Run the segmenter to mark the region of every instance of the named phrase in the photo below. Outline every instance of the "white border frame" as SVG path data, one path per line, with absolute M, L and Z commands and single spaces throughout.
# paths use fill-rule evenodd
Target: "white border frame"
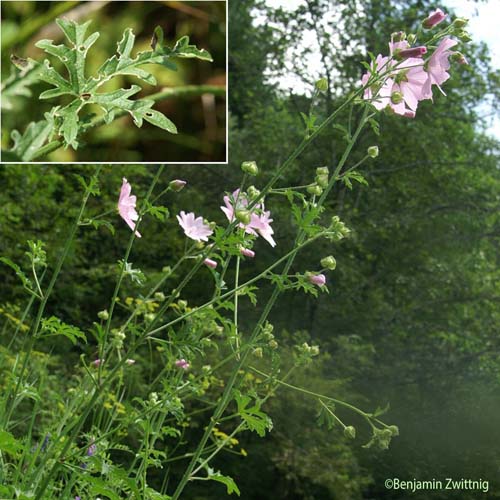
M 34 162 L 14 162 L 1 160 L 1 149 L 0 152 L 0 165 L 30 165 L 34 166 L 41 165 L 58 165 L 62 166 L 69 165 L 94 165 L 98 164 L 107 165 L 191 165 L 205 165 L 214 166 L 218 165 L 225 166 L 229 165 L 229 113 L 228 90 L 228 80 L 229 40 L 229 17 L 228 8 L 229 0 L 181 0 L 184 2 L 196 1 L 211 2 L 225 2 L 225 10 L 226 20 L 225 24 L 226 46 L 225 77 L 226 125 L 226 137 L 225 158 L 225 162 L 173 162 L 169 161 L 149 162 L 102 162 L 98 161 L 92 162 L 50 162 L 46 161 Z M 16 0 L 0 0 L 0 8 L 2 1 L 18 1 Z M 1 132 L 1 113 L 0 115 L 0 134 Z M 122 1 L 139 1 L 137 0 L 119 0 Z M 147 1 L 161 1 L 159 0 L 144 0 Z M 38 0 L 41 1 L 49 1 L 47 0 Z M 1 100 L 1 92 L 0 97 Z

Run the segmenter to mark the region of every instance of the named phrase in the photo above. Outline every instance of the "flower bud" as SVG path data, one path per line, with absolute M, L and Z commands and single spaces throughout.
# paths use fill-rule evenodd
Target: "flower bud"
M 211 259 L 207 258 L 202 262 L 208 267 L 214 269 L 217 267 L 217 262 Z
M 350 439 L 355 439 L 356 435 L 356 431 L 355 427 L 351 426 L 348 426 L 344 428 L 344 436 Z
M 160 302 L 165 300 L 165 295 L 161 292 L 156 292 L 154 295 L 155 300 L 159 301 Z
M 392 425 L 387 428 L 390 430 L 392 436 L 398 436 L 399 434 L 399 429 L 396 425 Z
M 153 322 L 155 318 L 155 314 L 153 313 L 147 313 L 145 316 L 146 321 L 149 322 Z
M 415 113 L 415 112 L 411 110 L 407 110 L 407 112 L 406 110 L 403 116 L 407 118 L 414 118 L 416 114 Z
M 247 193 L 251 199 L 254 199 L 260 196 L 260 191 L 253 185 L 248 188 Z
M 394 104 L 398 104 L 402 102 L 403 100 L 403 95 L 401 92 L 397 91 L 396 91 L 391 94 L 391 100 Z
M 177 303 L 180 309 L 186 309 L 186 308 L 188 304 L 186 300 L 181 300 L 177 301 Z
M 108 320 L 109 316 L 109 314 L 107 310 L 103 310 L 99 312 L 98 313 L 97 315 L 99 319 L 104 320 Z
M 187 183 L 186 181 L 178 179 L 174 179 L 176 180 L 172 180 L 169 184 L 169 188 L 174 191 L 177 192 L 181 191 Z
M 461 53 L 457 51 L 452 54 L 451 59 L 456 62 L 460 64 L 468 64 L 468 62 L 464 55 Z
M 273 349 L 277 349 L 278 348 L 278 344 L 276 340 L 272 339 L 268 342 L 269 347 Z
M 250 175 L 254 176 L 258 175 L 259 171 L 257 165 L 255 161 L 246 161 L 241 164 L 241 167 L 242 171 Z
M 319 347 L 316 345 L 310 347 L 310 352 L 311 356 L 318 356 L 320 352 Z
M 251 221 L 251 213 L 249 210 L 243 209 L 239 209 L 235 211 L 235 215 L 237 220 L 244 224 L 249 224 Z
M 326 277 L 322 274 L 308 274 L 307 279 L 313 284 L 319 286 L 324 286 L 326 283 Z
M 326 167 L 320 167 L 316 168 L 316 175 L 320 176 L 321 175 L 329 175 L 329 171 L 328 167 L 324 166 Z
M 472 41 L 472 39 L 470 36 L 466 31 L 463 31 L 459 33 L 458 36 L 462 42 L 467 43 Z
M 175 361 L 175 365 L 176 367 L 181 369 L 186 370 L 190 367 L 190 364 L 183 358 Z
M 336 261 L 334 257 L 332 256 L 326 256 L 328 257 L 323 258 L 320 262 L 323 267 L 328 269 L 330 270 L 334 270 L 336 267 Z
M 457 28 L 461 28 L 465 27 L 468 23 L 468 19 L 464 18 L 456 18 L 453 23 L 453 25 Z
M 314 195 L 319 196 L 321 195 L 323 191 L 322 187 L 317 184 L 313 184 L 315 185 L 312 185 L 307 188 L 307 192 Z
M 370 158 L 374 158 L 378 157 L 379 153 L 379 149 L 378 146 L 370 146 L 372 147 L 368 147 L 367 152 L 368 156 L 372 157 Z
M 263 351 L 261 347 L 256 347 L 252 352 L 253 355 L 259 358 L 262 358 L 263 356 Z
M 327 78 L 322 78 L 317 81 L 316 80 L 315 86 L 318 91 L 322 92 L 326 92 L 328 89 L 328 82 Z
M 243 248 L 240 248 L 240 253 L 244 256 L 251 258 L 254 258 L 255 256 L 255 252 L 249 249 L 245 248 L 241 247 Z
M 419 47 L 414 47 L 397 51 L 396 56 L 400 59 L 415 58 L 419 58 L 423 56 L 423 55 L 427 53 L 427 48 L 424 46 L 417 46 Z
M 391 34 L 391 40 L 393 43 L 398 42 L 404 41 L 406 38 L 406 33 L 402 31 L 398 31 L 400 32 L 395 32 Z
M 447 16 L 441 9 L 436 9 L 435 11 L 431 12 L 429 16 L 422 22 L 422 26 L 426 29 L 430 29 L 442 22 Z
M 162 269 L 162 273 L 169 274 L 171 274 L 171 267 L 169 266 L 164 266 Z

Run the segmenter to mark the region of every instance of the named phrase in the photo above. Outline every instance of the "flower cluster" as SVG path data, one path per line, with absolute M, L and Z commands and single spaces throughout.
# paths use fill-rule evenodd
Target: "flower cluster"
M 429 57 L 425 58 L 432 46 L 411 46 L 409 40 L 414 43 L 417 35 L 407 35 L 403 32 L 394 33 L 389 44 L 390 56 L 384 56 L 380 54 L 372 61 L 369 72 L 365 73 L 362 78 L 362 83 L 365 87 L 364 98 L 370 101 L 377 110 L 387 110 L 406 117 L 414 118 L 419 101 L 428 99 L 432 100 L 432 89 L 434 85 L 445 95 L 441 85 L 450 78 L 449 70 L 451 57 L 461 64 L 467 64 L 466 58 L 460 53 L 450 49 L 459 43 L 448 34 L 457 34 L 466 42 L 468 35 L 462 30 L 467 20 L 457 19 L 454 23 L 432 38 L 431 42 L 440 38 L 440 42 Z M 422 23 L 423 28 L 431 29 L 443 21 L 448 16 L 438 8 L 428 16 Z
M 270 212 L 266 211 L 263 203 L 257 204 L 253 207 L 251 211 L 248 210 L 249 202 L 248 198 L 246 194 L 237 189 L 231 196 L 226 195 L 223 199 L 225 206 L 220 207 L 230 222 L 232 222 L 236 219 L 240 221 L 239 227 L 244 229 L 246 233 L 256 236 L 260 235 L 263 238 L 273 247 L 277 244 L 272 236 L 274 232 L 270 224 L 274 221 L 270 217 Z

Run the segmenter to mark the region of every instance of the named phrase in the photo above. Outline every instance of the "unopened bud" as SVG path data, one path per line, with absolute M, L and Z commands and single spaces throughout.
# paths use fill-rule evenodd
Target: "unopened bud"
M 414 47 L 397 51 L 396 54 L 397 58 L 401 59 L 414 58 L 419 58 L 423 56 L 423 55 L 427 53 L 427 48 L 424 46 L 417 46 L 419 47 Z
M 323 191 L 322 187 L 317 184 L 313 184 L 315 185 L 312 185 L 307 188 L 307 192 L 314 195 L 319 196 L 321 195 Z
M 327 256 L 320 260 L 322 266 L 325 268 L 330 270 L 334 270 L 336 267 L 336 261 L 334 257 L 332 256 Z
M 251 220 L 251 213 L 249 210 L 241 209 L 240 209 L 235 211 L 235 215 L 237 220 L 244 224 L 249 224 Z
M 401 103 L 403 100 L 403 95 L 401 92 L 397 91 L 396 91 L 391 94 L 391 99 L 392 103 L 397 104 Z
M 179 300 L 177 303 L 180 309 L 184 309 L 186 308 L 188 303 L 187 302 L 186 300 Z
M 315 86 L 318 91 L 325 92 L 328 90 L 328 81 L 326 78 L 322 78 L 317 81 L 316 82 Z
M 99 319 L 104 320 L 108 320 L 109 316 L 109 314 L 107 310 L 101 310 L 103 311 L 99 311 L 97 315 Z
M 431 14 L 422 22 L 422 26 L 426 29 L 430 29 L 442 22 L 447 16 L 441 9 L 436 9 L 435 11 L 431 12 Z
M 169 186 L 173 191 L 178 192 L 182 190 L 187 183 L 186 181 L 178 179 L 175 179 L 169 183 Z
M 320 352 L 319 347 L 316 345 L 312 346 L 311 345 L 310 352 L 313 357 L 314 356 L 318 356 Z
M 254 176 L 258 175 L 259 171 L 257 165 L 255 161 L 246 161 L 241 164 L 241 167 L 242 171 L 250 175 Z
M 387 428 L 390 430 L 392 436 L 398 436 L 399 434 L 399 429 L 396 425 L 392 425 Z
M 273 340 L 270 340 L 268 344 L 270 348 L 275 349 L 279 348 L 278 347 L 278 344 L 276 340 L 272 339 Z
M 254 199 L 260 196 L 260 191 L 252 185 L 247 189 L 247 193 L 251 199 Z
M 378 157 L 379 153 L 379 149 L 378 146 L 370 146 L 372 147 L 368 147 L 367 152 L 368 156 L 372 157 L 370 158 L 374 158 Z
M 259 358 L 262 358 L 263 356 L 263 351 L 261 347 L 256 347 L 252 352 L 253 355 Z
M 160 302 L 164 300 L 165 300 L 165 295 L 161 292 L 156 292 L 154 295 L 155 300 L 160 301 Z
M 208 267 L 214 269 L 217 267 L 217 262 L 211 259 L 207 258 L 202 262 Z
M 454 26 L 458 28 L 462 28 L 466 26 L 468 23 L 468 19 L 464 18 L 456 18 L 453 23 Z
M 391 40 L 393 43 L 398 42 L 404 41 L 406 38 L 406 33 L 402 31 L 398 31 L 400 32 L 395 32 L 391 34 Z
M 462 42 L 467 43 L 472 41 L 472 39 L 470 36 L 466 31 L 463 31 L 459 33 L 458 36 Z
M 350 439 L 355 439 L 356 435 L 356 431 L 355 427 L 351 426 L 347 426 L 344 430 L 344 436 Z
M 468 62 L 464 55 L 462 53 L 458 52 L 454 52 L 452 55 L 452 60 L 460 64 L 468 64 Z

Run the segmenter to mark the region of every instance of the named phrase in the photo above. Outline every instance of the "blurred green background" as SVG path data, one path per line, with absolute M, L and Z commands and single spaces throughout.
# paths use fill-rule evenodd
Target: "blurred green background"
M 104 61 L 113 55 L 126 27 L 132 28 L 136 36 L 133 56 L 140 51 L 149 50 L 154 26 L 161 25 L 165 33 L 165 43 L 171 47 L 180 36 L 189 35 L 191 43 L 209 51 L 214 59 L 213 63 L 191 59 L 176 59 L 177 72 L 152 64 L 148 68 L 157 79 L 157 87 L 148 85 L 131 76 L 121 76 L 113 79 L 102 88 L 107 92 L 120 88 L 129 88 L 131 84 L 138 84 L 144 89 L 133 98 L 142 98 L 166 88 L 205 84 L 226 87 L 226 1 L 105 1 L 77 2 L 49 1 L 45 2 L 23 1 L 8 1 L 1 4 L 2 14 L 2 80 L 9 76 L 12 64 L 9 59 L 12 52 L 19 57 L 41 60 L 47 55 L 33 45 L 40 39 L 52 39 L 56 44 L 63 43 L 63 34 L 54 22 L 54 18 L 67 16 L 80 22 L 92 19 L 89 33 L 99 31 L 101 35 L 87 55 L 86 76 L 93 74 Z M 156 103 L 153 107 L 162 112 L 176 124 L 179 134 L 172 135 L 147 123 L 137 129 L 129 115 L 85 133 L 84 143 L 77 151 L 61 148 L 47 157 L 44 161 L 61 162 L 79 161 L 216 162 L 226 161 L 226 98 L 222 95 L 205 94 L 200 96 L 170 98 Z M 58 98 L 39 101 L 37 95 L 51 86 L 43 82 L 31 87 L 33 97 L 17 97 L 14 110 L 2 110 L 2 148 L 11 146 L 10 133 L 13 129 L 24 131 L 29 122 L 41 120 L 45 112 L 61 102 Z M 49 55 L 52 64 L 59 62 Z

